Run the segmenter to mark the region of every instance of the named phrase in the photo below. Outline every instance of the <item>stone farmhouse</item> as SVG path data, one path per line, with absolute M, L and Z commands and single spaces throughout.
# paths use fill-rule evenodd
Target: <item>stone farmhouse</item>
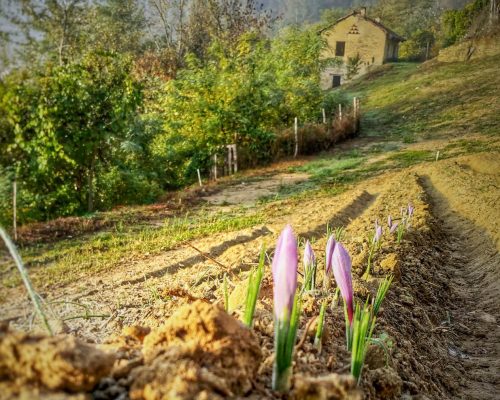
M 401 36 L 384 26 L 378 18 L 373 19 L 367 16 L 365 7 L 341 18 L 331 25 L 323 29 L 320 33 L 327 43 L 327 47 L 322 52 L 321 59 L 335 58 L 341 63 L 337 65 L 325 68 L 321 74 L 321 88 L 326 89 L 338 86 L 354 78 L 370 71 L 374 66 L 378 66 L 390 61 L 396 61 L 398 57 L 399 44 L 405 39 Z

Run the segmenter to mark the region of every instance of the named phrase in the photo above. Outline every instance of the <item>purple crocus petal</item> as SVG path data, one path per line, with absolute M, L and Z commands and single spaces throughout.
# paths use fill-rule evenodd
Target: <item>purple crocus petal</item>
M 382 236 L 382 228 L 381 226 L 377 226 L 375 230 L 375 234 L 373 238 L 373 242 L 375 243 L 379 242 L 379 241 Z
M 353 291 L 351 271 L 351 260 L 347 251 L 341 243 L 337 243 L 334 250 L 332 259 L 333 265 L 333 273 L 336 281 L 347 307 L 348 316 L 350 324 L 352 325 L 353 315 Z
M 327 276 L 331 275 L 332 271 L 332 258 L 334 250 L 336 246 L 336 242 L 334 238 L 334 235 L 331 235 L 328 240 L 326 246 L 326 250 L 325 269 L 325 273 Z
M 395 232 L 399 224 L 400 223 L 396 222 L 390 227 L 390 232 L 391 234 Z
M 390 214 L 388 217 L 388 227 L 391 228 L 392 226 L 392 218 Z
M 278 263 L 280 250 L 282 245 L 283 239 L 283 234 L 285 231 L 284 229 L 278 238 L 274 254 L 272 262 L 272 271 L 273 275 L 274 275 L 276 267 Z
M 414 207 L 411 203 L 409 204 L 408 205 L 408 216 L 411 217 L 412 217 L 412 216 L 414 212 Z
M 276 318 L 281 320 L 290 316 L 292 310 L 297 284 L 297 269 L 298 265 L 297 242 L 291 226 L 287 225 L 282 232 L 278 240 L 276 249 L 272 265 L 273 282 L 274 310 Z
M 303 262 L 304 266 L 304 270 L 307 271 L 310 267 L 314 265 L 315 261 L 315 255 L 311 245 L 309 241 L 307 241 L 304 250 Z

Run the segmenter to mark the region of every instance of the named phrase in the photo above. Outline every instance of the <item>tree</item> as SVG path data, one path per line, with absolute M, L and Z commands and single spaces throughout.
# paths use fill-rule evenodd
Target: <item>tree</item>
M 40 62 L 42 58 L 54 60 L 61 66 L 70 60 L 74 54 L 78 52 L 80 40 L 80 28 L 85 25 L 88 6 L 88 0 L 47 0 L 42 2 L 34 0 L 21 0 L 13 6 L 5 7 L 2 14 L 4 18 L 12 24 L 15 28 L 9 35 L 19 34 L 23 36 L 17 41 L 21 46 L 23 62 L 28 65 Z
M 140 93 L 130 74 L 131 62 L 126 58 L 111 54 L 89 53 L 79 62 L 58 66 L 47 65 L 43 73 L 26 79 L 26 73 L 9 76 L 1 101 L 2 112 L 6 114 L 7 126 L 0 139 L 5 145 L 5 155 L 0 160 L 4 168 L 15 166 L 17 176 L 22 180 L 32 210 L 38 210 L 39 214 L 30 216 L 36 219 L 68 214 L 94 209 L 94 191 L 96 172 L 108 166 L 119 156 L 121 144 L 127 139 L 140 99 Z

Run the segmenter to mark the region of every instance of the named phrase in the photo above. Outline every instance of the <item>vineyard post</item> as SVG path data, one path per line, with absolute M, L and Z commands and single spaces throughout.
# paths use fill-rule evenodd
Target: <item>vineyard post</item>
M 217 154 L 214 154 L 214 179 L 216 182 L 217 178 Z
M 200 187 L 202 187 L 202 183 L 200 171 L 198 168 L 197 171 L 198 179 Z
M 339 104 L 339 120 L 342 121 L 342 104 Z
M 13 227 L 14 239 L 16 242 L 18 238 L 17 235 L 17 182 L 16 178 L 14 178 L 13 185 Z
M 235 143 L 233 149 L 234 155 L 233 153 L 234 161 L 234 172 L 235 174 L 238 170 L 238 165 L 237 150 L 237 146 Z
M 326 124 L 326 115 L 325 108 L 322 108 L 322 114 L 323 120 L 323 124 Z
M 294 127 L 295 141 L 295 145 L 294 158 L 296 158 L 298 154 L 298 119 L 299 118 L 295 117 L 294 122 Z
M 357 99 L 355 96 L 353 99 L 353 103 L 354 117 L 356 121 L 357 118 Z

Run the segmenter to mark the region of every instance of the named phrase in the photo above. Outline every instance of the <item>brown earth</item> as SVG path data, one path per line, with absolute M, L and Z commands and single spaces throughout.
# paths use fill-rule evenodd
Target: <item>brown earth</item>
M 107 312 L 111 317 L 105 321 L 83 320 L 67 322 L 70 332 L 89 341 L 109 343 L 102 345 L 117 358 L 113 370 L 92 389 L 95 398 L 159 399 L 164 398 L 280 398 L 270 390 L 273 347 L 271 281 L 267 270 L 258 305 L 253 333 L 236 321 L 242 296 L 233 295 L 234 316 L 229 316 L 211 303 L 220 303 L 223 297 L 220 280 L 227 268 L 232 271 L 230 286 L 243 293 L 246 272 L 256 262 L 261 244 L 266 243 L 271 252 L 277 236 L 286 223 L 291 223 L 300 238 L 311 239 L 319 260 L 323 259 L 327 225 L 346 228 L 345 244 L 352 256 L 356 298 L 361 301 L 374 294 L 380 280 L 390 272 L 395 278 L 382 309 L 375 333 L 377 344 L 371 347 L 360 388 L 365 399 L 402 399 L 495 399 L 500 391 L 500 334 L 498 322 L 500 317 L 499 256 L 499 181 L 498 154 L 486 153 L 424 164 L 401 172 L 389 172 L 367 181 L 338 196 L 324 195 L 298 202 L 283 200 L 266 205 L 266 213 L 271 216 L 264 226 L 199 239 L 197 247 L 217 260 L 220 266 L 187 247 L 178 248 L 107 274 L 51 291 L 51 297 L 84 303 L 97 312 Z M 319 399 L 336 398 L 357 399 L 360 395 L 348 375 L 349 357 L 344 344 L 343 312 L 340 306 L 328 307 L 326 318 L 327 338 L 319 354 L 305 328 L 319 312 L 319 294 L 305 297 L 294 367 L 294 388 L 289 397 Z M 366 265 L 369 238 L 375 219 L 385 222 L 389 214 L 397 218 L 410 201 L 416 209 L 410 229 L 400 245 L 386 232 L 381 250 L 374 257 L 372 278 L 367 282 L 360 278 Z M 7 312 L 29 316 L 29 302 L 14 288 Z M 12 386 L 13 372 L 9 370 L 1 385 Z M 31 390 L 47 391 L 48 387 L 41 379 Z M 146 326 L 152 329 L 129 328 L 124 334 L 116 336 L 127 325 Z M 20 318 L 13 325 L 22 327 Z M 114 333 L 114 339 L 104 340 Z M 153 289 L 157 295 L 151 300 Z

